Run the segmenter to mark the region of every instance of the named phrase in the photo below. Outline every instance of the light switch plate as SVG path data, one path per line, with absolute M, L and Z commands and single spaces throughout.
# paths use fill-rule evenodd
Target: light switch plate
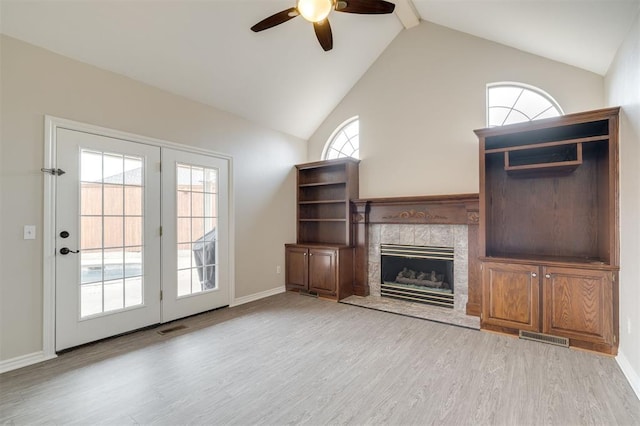
M 32 240 L 36 239 L 36 226 L 34 225 L 25 225 L 24 228 L 24 240 Z

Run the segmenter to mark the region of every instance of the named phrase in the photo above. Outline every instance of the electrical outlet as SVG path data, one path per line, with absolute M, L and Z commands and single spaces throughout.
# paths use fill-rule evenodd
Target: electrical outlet
M 26 240 L 32 240 L 36 239 L 36 226 L 34 225 L 26 225 L 24 226 L 23 235 L 23 239 Z
M 281 267 L 282 266 L 278 265 L 276 267 L 276 272 L 277 274 L 281 274 Z
M 630 334 L 631 334 L 631 319 L 629 318 L 627 318 L 627 333 Z

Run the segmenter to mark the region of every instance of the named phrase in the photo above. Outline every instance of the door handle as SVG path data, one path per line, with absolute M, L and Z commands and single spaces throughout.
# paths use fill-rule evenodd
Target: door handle
M 69 254 L 70 253 L 78 253 L 81 251 L 79 250 L 70 250 L 69 248 L 65 247 L 64 247 L 60 249 L 60 254 L 65 255 Z

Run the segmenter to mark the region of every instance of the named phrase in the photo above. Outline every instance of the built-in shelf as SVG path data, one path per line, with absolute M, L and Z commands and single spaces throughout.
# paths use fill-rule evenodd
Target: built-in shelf
M 560 174 L 567 174 L 573 172 L 576 168 L 582 164 L 582 142 L 577 143 L 567 143 L 537 144 L 526 149 L 520 146 L 512 150 L 504 149 L 504 170 L 511 175 L 518 175 L 529 176 L 539 173 L 549 174 L 553 173 Z
M 358 197 L 358 160 L 350 158 L 344 158 L 297 165 L 297 221 L 298 225 L 297 240 L 298 244 L 317 243 L 351 245 L 352 234 L 350 221 L 351 215 L 351 209 L 349 201 Z
M 353 285 L 355 269 L 353 264 L 354 250 L 352 243 L 351 210 L 350 200 L 358 197 L 358 161 L 352 157 L 297 165 L 297 235 L 296 244 L 287 244 L 285 250 L 285 285 L 288 290 L 297 290 L 332 299 L 339 300 L 353 294 Z
M 334 182 L 318 182 L 302 184 L 298 185 L 300 188 L 309 187 L 319 187 L 323 186 L 340 185 L 345 185 L 346 181 L 336 181 Z
M 480 260 L 488 262 L 493 262 L 497 261 L 502 262 L 529 264 L 540 264 L 557 266 L 576 267 L 591 269 L 618 270 L 620 267 L 611 265 L 603 259 L 590 257 L 555 256 L 551 255 L 529 254 L 495 253 L 481 257 Z
M 602 135 L 598 136 L 584 138 L 568 139 L 566 140 L 532 144 L 522 146 L 512 146 L 500 148 L 492 149 L 486 149 L 484 154 L 490 154 L 494 153 L 503 152 L 523 150 L 528 150 L 534 148 L 540 148 L 572 144 L 605 141 L 609 139 L 609 135 Z
M 347 220 L 345 219 L 327 219 L 317 218 L 315 219 L 299 219 L 300 222 L 344 222 Z
M 337 199 L 335 200 L 324 200 L 304 201 L 300 201 L 297 203 L 303 205 L 324 204 L 341 204 L 346 202 L 348 200 L 341 199 Z

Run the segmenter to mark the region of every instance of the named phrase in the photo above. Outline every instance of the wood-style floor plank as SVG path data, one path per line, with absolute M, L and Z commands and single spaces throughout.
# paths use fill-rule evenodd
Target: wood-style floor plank
M 234 308 L 225 309 L 178 321 L 189 328 L 161 336 L 154 328 L 90 345 L 63 354 L 56 359 L 0 375 L 0 423 L 9 424 L 322 424 L 430 424 L 517 425 L 640 424 L 640 403 L 613 358 L 482 332 L 286 293 Z

